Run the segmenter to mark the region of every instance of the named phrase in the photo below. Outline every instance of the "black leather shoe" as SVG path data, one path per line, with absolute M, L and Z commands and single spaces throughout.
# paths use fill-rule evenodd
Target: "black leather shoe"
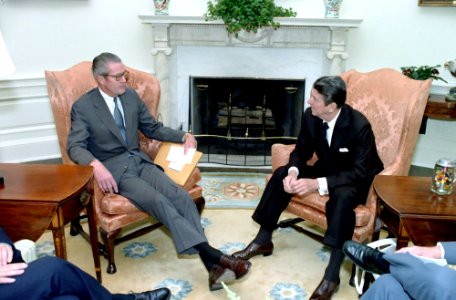
M 338 290 L 340 283 L 340 279 L 336 282 L 329 281 L 325 279 L 322 279 L 322 280 L 309 299 L 310 300 L 327 300 L 331 299 L 332 295 Z
M 365 271 L 373 273 L 380 274 L 389 273 L 389 262 L 382 258 L 384 254 L 380 251 L 372 248 L 366 245 L 361 244 L 353 241 L 348 241 L 344 243 L 343 252 L 358 266 Z
M 249 261 L 227 255 L 222 255 L 221 259 L 220 260 L 220 265 L 231 270 L 235 273 L 236 277 L 236 279 L 238 279 L 242 277 L 249 272 L 250 266 L 251 268 L 251 264 Z
M 223 267 L 219 265 L 213 265 L 210 271 L 209 272 L 209 290 L 212 291 L 219 290 L 223 288 L 223 287 L 221 283 L 223 281 L 226 285 L 235 281 L 236 277 L 235 273 L 231 270 Z
M 160 288 L 155 290 L 139 293 L 135 293 L 131 295 L 133 295 L 135 300 L 169 300 L 171 296 L 171 291 L 167 288 Z
M 252 242 L 244 249 L 236 252 L 231 255 L 235 257 L 246 260 L 249 260 L 251 257 L 262 254 L 264 256 L 268 256 L 272 254 L 274 246 L 272 242 L 268 243 L 269 244 L 262 245 Z

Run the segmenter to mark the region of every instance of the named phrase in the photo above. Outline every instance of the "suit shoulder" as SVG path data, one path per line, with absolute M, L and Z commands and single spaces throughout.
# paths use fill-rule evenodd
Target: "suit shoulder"
M 124 95 L 130 97 L 134 97 L 139 99 L 140 98 L 137 92 L 133 88 L 127 87 L 125 92 Z
M 93 89 L 87 92 L 80 97 L 75 101 L 73 105 L 84 105 L 91 101 L 94 97 L 98 97 L 100 95 L 99 92 L 97 88 L 93 88 Z
M 370 124 L 370 123 L 366 116 L 361 112 L 346 104 L 345 107 L 348 112 L 352 117 L 354 120 L 360 123 L 366 123 Z

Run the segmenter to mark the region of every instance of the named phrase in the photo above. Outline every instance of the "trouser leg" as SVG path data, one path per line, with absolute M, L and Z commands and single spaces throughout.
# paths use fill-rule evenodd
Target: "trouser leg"
M 410 296 L 405 292 L 401 284 L 390 274 L 386 274 L 379 277 L 369 288 L 361 297 L 362 300 L 411 300 Z
M 335 189 L 332 194 L 331 192 L 330 199 L 327 201 L 326 206 L 327 229 L 325 232 L 324 243 L 329 246 L 341 249 L 345 241 L 353 239 L 352 238 L 355 226 L 355 216 L 354 209 L 357 205 L 359 196 L 356 188 L 351 186 L 346 186 Z
M 137 206 L 148 213 L 153 216 L 170 230 L 177 252 L 181 254 L 193 254 L 199 252 L 193 246 L 207 241 L 201 224 L 200 217 L 195 204 L 189 194 L 174 182 L 159 169 L 154 165 L 145 163 L 139 167 L 138 174 L 127 173 L 123 176 L 119 185 L 119 189 L 120 193 L 129 199 Z
M 291 199 L 291 194 L 285 192 L 282 181 L 287 175 L 288 171 L 286 167 L 279 167 L 273 174 L 266 186 L 260 201 L 254 212 L 252 218 L 263 227 L 268 230 L 273 231 L 276 227 L 279 218 L 282 212 L 284 211 Z
M 456 271 L 445 266 L 440 266 L 433 263 L 425 263 L 419 259 L 409 254 L 385 254 L 383 258 L 390 263 L 390 274 L 400 283 L 403 288 L 413 299 L 417 300 L 432 299 L 447 300 L 454 299 L 456 292 L 456 288 L 455 284 L 456 280 Z
M 11 284 L 0 284 L 0 299 L 27 299 L 31 300 L 38 299 L 52 299 L 61 296 L 74 296 L 80 299 L 92 299 L 97 300 L 112 299 L 111 293 L 102 286 L 97 280 L 74 265 L 62 259 L 55 257 L 44 257 L 31 262 L 22 275 L 16 277 L 16 281 Z

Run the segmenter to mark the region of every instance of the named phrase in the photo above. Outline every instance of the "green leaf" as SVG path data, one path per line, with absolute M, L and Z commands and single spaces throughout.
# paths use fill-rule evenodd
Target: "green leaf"
M 256 32 L 260 27 L 270 26 L 275 29 L 279 27 L 279 23 L 274 21 L 274 17 L 295 17 L 297 14 L 290 7 L 288 9 L 275 5 L 274 0 L 214 0 L 207 2 L 207 11 L 204 15 L 206 20 L 214 20 L 221 19 L 225 24 L 226 28 L 229 33 L 236 34 L 242 30 Z

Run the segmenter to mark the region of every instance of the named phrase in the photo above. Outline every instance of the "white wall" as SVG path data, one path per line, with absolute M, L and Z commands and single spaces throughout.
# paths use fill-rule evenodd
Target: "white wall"
M 17 69 L 12 77 L 0 81 L 0 161 L 25 161 L 48 157 L 59 157 L 55 136 L 49 128 L 54 125 L 49 106 L 46 102 L 46 89 L 43 77 L 43 70 L 59 70 L 67 68 L 82 60 L 90 60 L 102 51 L 111 51 L 121 56 L 126 64 L 140 69 L 153 71 L 153 61 L 149 52 L 151 48 L 150 28 L 139 21 L 138 14 L 153 11 L 153 0 L 4 0 L 4 4 L 0 4 L 0 27 Z M 447 59 L 456 57 L 456 40 L 453 33 L 456 26 L 456 7 L 419 7 L 416 0 L 345 0 L 342 5 L 341 18 L 363 18 L 360 28 L 351 31 L 348 49 L 350 56 L 346 64 L 347 69 L 355 68 L 362 72 L 384 67 L 398 68 L 406 65 L 441 64 Z M 413 164 L 431 166 L 441 156 L 456 157 L 456 142 L 453 136 L 456 129 L 456 122 L 429 120 L 427 134 L 420 137 Z M 300 17 L 323 17 L 323 0 L 277 0 L 278 4 L 294 8 Z M 206 0 L 171 0 L 170 15 L 202 15 L 206 9 Z M 28 123 L 17 120 L 30 120 L 30 102 L 34 104 L 33 111 L 43 117 Z M 456 85 L 456 79 L 451 77 L 448 72 L 442 70 L 442 76 L 452 83 L 443 87 Z M 44 148 L 39 155 L 35 154 L 36 148 Z M 38 147 L 29 147 L 34 140 Z M 32 81 L 33 93 L 29 92 Z

